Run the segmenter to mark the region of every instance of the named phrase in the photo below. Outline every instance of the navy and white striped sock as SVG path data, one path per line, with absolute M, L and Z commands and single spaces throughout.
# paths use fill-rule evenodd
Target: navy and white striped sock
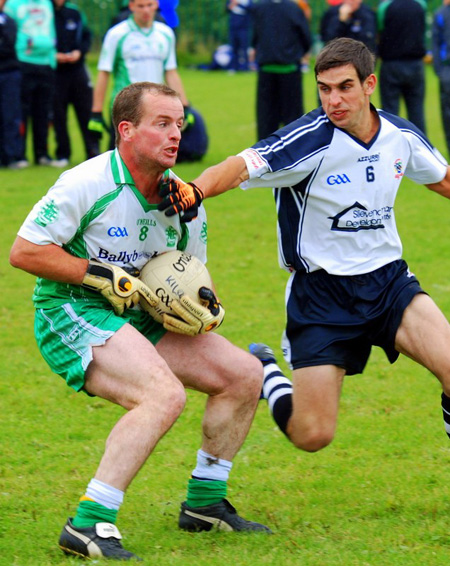
M 293 389 L 291 381 L 284 375 L 276 363 L 272 360 L 262 361 L 264 370 L 263 395 L 268 402 L 269 409 L 277 425 L 284 434 L 286 434 L 287 425 L 292 412 L 292 395 Z
M 441 397 L 442 401 L 441 405 L 442 407 L 443 415 L 445 430 L 449 438 L 450 438 L 450 398 L 445 395 L 443 392 Z

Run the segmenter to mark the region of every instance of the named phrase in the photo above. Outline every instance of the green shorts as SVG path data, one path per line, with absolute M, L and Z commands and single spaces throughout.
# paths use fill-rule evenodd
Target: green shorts
M 66 303 L 58 307 L 47 309 L 37 309 L 35 317 L 35 337 L 41 353 L 53 372 L 63 377 L 68 385 L 77 391 L 83 389 L 85 381 L 85 373 L 89 364 L 93 360 L 92 347 L 102 345 L 120 329 L 124 324 L 129 323 L 148 339 L 152 344 L 156 344 L 166 332 L 163 326 L 155 321 L 144 311 L 128 309 L 123 316 L 117 316 L 112 309 L 103 308 L 87 303 Z

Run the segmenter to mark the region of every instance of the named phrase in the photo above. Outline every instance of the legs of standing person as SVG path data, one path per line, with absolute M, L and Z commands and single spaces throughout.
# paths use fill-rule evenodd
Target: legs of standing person
M 93 88 L 90 77 L 86 68 L 83 66 L 76 69 L 76 72 L 73 73 L 74 88 L 72 101 L 83 140 L 87 159 L 94 157 L 100 153 L 98 141 L 92 137 L 91 133 L 87 128 L 90 117 L 92 105 Z
M 0 73 L 0 119 L 1 125 L 0 140 L 0 159 L 2 164 L 7 165 L 13 164 L 18 162 L 23 158 L 24 150 L 24 142 L 22 132 L 21 86 L 21 72 L 17 69 Z
M 405 102 L 407 112 L 408 120 L 417 126 L 422 132 L 426 134 L 426 128 L 424 111 L 425 95 L 425 79 L 424 64 L 421 59 L 416 61 L 409 61 L 404 63 L 403 68 L 403 85 L 402 92 Z
M 54 71 L 51 67 L 35 65 L 35 87 L 33 99 L 31 103 L 31 114 L 33 126 L 33 142 L 35 163 L 39 163 L 42 160 L 46 161 L 49 158 L 48 153 L 48 129 L 50 116 L 54 93 Z
M 302 116 L 304 112 L 303 99 L 303 79 L 301 69 L 292 73 L 281 74 L 278 76 L 279 84 L 279 88 L 280 106 L 282 114 L 281 117 L 281 124 L 286 125 Z
M 446 66 L 442 69 L 439 79 L 440 87 L 440 100 L 442 120 L 443 128 L 447 147 L 448 157 L 450 159 L 450 67 Z
M 257 94 L 257 132 L 258 140 L 264 139 L 279 128 L 281 116 L 279 108 L 278 75 L 261 71 L 258 72 Z
M 397 115 L 399 114 L 401 89 L 401 81 L 400 79 L 402 71 L 401 67 L 402 63 L 398 61 L 382 61 L 380 69 L 380 85 L 381 107 L 387 112 Z
M 53 101 L 53 123 L 56 140 L 56 156 L 57 160 L 65 160 L 70 158 L 70 141 L 67 126 L 67 118 L 69 102 L 71 95 L 71 91 L 73 87 L 70 74 L 66 72 L 56 72 L 55 77 L 55 87 Z

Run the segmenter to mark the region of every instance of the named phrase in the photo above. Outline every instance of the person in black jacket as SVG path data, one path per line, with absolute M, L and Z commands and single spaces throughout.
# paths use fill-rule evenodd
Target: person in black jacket
M 433 18 L 432 33 L 432 43 L 433 65 L 435 71 L 439 79 L 440 101 L 443 127 L 445 135 L 448 153 L 450 157 L 450 0 L 443 0 L 443 5 L 435 13 Z
M 0 164 L 13 169 L 20 169 L 28 165 L 25 160 L 21 160 L 24 150 L 24 141 L 21 132 L 22 127 L 21 96 L 21 74 L 15 48 L 17 32 L 17 26 L 14 20 L 2 11 L 6 0 L 0 0 Z
M 303 96 L 302 75 L 300 67 L 302 57 L 309 51 L 311 44 L 311 39 L 308 22 L 302 9 L 293 0 L 254 0 L 251 10 L 253 22 L 253 46 L 256 52 L 256 62 L 258 66 L 257 105 L 257 131 L 258 139 L 263 139 L 282 126 L 300 117 L 304 113 L 303 102 Z
M 368 6 L 363 3 L 362 0 L 345 0 L 340 4 L 329 8 L 322 16 L 320 28 L 320 33 L 322 41 L 326 43 L 336 38 L 345 37 L 357 40 L 363 42 L 375 55 L 377 50 L 377 28 L 376 13 Z
M 51 165 L 58 167 L 64 167 L 68 166 L 71 154 L 71 147 L 67 124 L 67 116 L 69 105 L 73 105 L 81 132 L 84 144 L 87 159 L 100 154 L 97 140 L 92 136 L 87 127 L 90 116 L 93 89 L 90 77 L 85 64 L 85 56 L 91 45 L 91 33 L 86 24 L 84 16 L 74 4 L 66 4 L 66 0 L 53 0 L 55 11 L 55 20 L 57 39 L 57 57 L 56 86 L 53 110 L 53 120 L 57 144 L 56 153 L 56 159 L 51 161 Z
M 381 61 L 379 80 L 381 101 L 383 110 L 393 114 L 399 115 L 400 98 L 404 98 L 408 119 L 426 134 L 424 109 L 425 93 L 425 73 L 423 59 L 426 53 L 425 39 L 426 25 L 426 4 L 424 0 L 386 0 L 379 5 L 377 13 L 379 33 L 379 54 Z

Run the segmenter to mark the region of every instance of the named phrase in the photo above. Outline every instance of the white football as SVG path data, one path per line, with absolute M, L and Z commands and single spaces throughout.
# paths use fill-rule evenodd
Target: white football
M 197 257 L 182 251 L 177 250 L 158 255 L 147 262 L 141 271 L 140 278 L 160 299 L 160 303 L 155 307 L 150 307 L 146 301 L 141 300 L 141 307 L 148 312 L 157 322 L 163 322 L 162 314 L 166 313 L 176 316 L 171 308 L 171 304 L 174 299 L 178 299 L 185 294 L 199 302 L 198 290 L 203 286 L 212 288 L 212 280 L 206 267 Z

